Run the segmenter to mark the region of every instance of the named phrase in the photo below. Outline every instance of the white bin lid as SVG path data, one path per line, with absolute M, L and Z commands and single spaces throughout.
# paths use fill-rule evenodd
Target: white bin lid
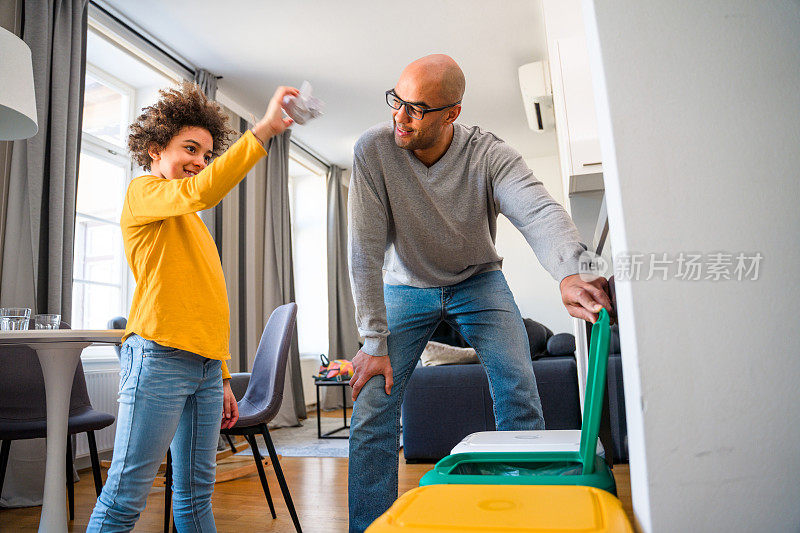
M 487 431 L 470 434 L 452 449 L 451 454 L 462 453 L 487 452 L 579 452 L 581 434 L 580 430 L 528 430 L 526 431 Z M 597 455 L 604 456 L 604 450 L 598 438 L 597 447 Z

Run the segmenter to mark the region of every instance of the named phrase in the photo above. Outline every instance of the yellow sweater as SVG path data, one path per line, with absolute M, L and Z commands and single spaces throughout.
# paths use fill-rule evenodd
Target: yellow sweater
M 163 345 L 191 352 L 212 359 L 222 360 L 223 379 L 231 376 L 224 361 L 230 358 L 229 343 L 229 311 L 225 280 L 215 243 L 197 212 L 216 206 L 266 152 L 254 135 L 249 130 L 224 153 L 201 172 L 191 177 L 170 180 L 150 175 L 133 179 L 128 188 L 122 212 L 121 225 L 126 256 L 136 282 L 125 338 L 134 333 Z

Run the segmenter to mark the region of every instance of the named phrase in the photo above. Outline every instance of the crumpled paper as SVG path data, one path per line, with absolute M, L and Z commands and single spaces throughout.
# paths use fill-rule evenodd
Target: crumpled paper
M 322 101 L 312 95 L 312 86 L 308 81 L 304 81 L 300 89 L 300 93 L 297 97 L 293 96 L 285 96 L 283 100 L 283 108 L 287 115 L 294 120 L 294 122 L 301 125 L 323 114 L 324 104 Z

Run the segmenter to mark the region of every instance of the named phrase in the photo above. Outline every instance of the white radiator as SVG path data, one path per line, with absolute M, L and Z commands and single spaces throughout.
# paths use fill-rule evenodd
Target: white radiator
M 118 370 L 85 371 L 86 384 L 92 407 L 96 410 L 117 416 L 118 405 L 117 400 L 119 381 L 119 375 Z M 115 435 L 116 421 L 115 423 L 95 433 L 98 452 L 106 451 L 113 449 Z M 85 432 L 77 435 L 76 457 L 89 456 L 88 442 Z

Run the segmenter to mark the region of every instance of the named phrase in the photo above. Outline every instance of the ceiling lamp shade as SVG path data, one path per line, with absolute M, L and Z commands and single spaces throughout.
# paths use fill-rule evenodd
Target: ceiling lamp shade
M 0 27 L 0 91 L 0 140 L 13 140 L 29 138 L 36 134 L 38 130 L 31 52 L 26 43 L 12 33 Z

